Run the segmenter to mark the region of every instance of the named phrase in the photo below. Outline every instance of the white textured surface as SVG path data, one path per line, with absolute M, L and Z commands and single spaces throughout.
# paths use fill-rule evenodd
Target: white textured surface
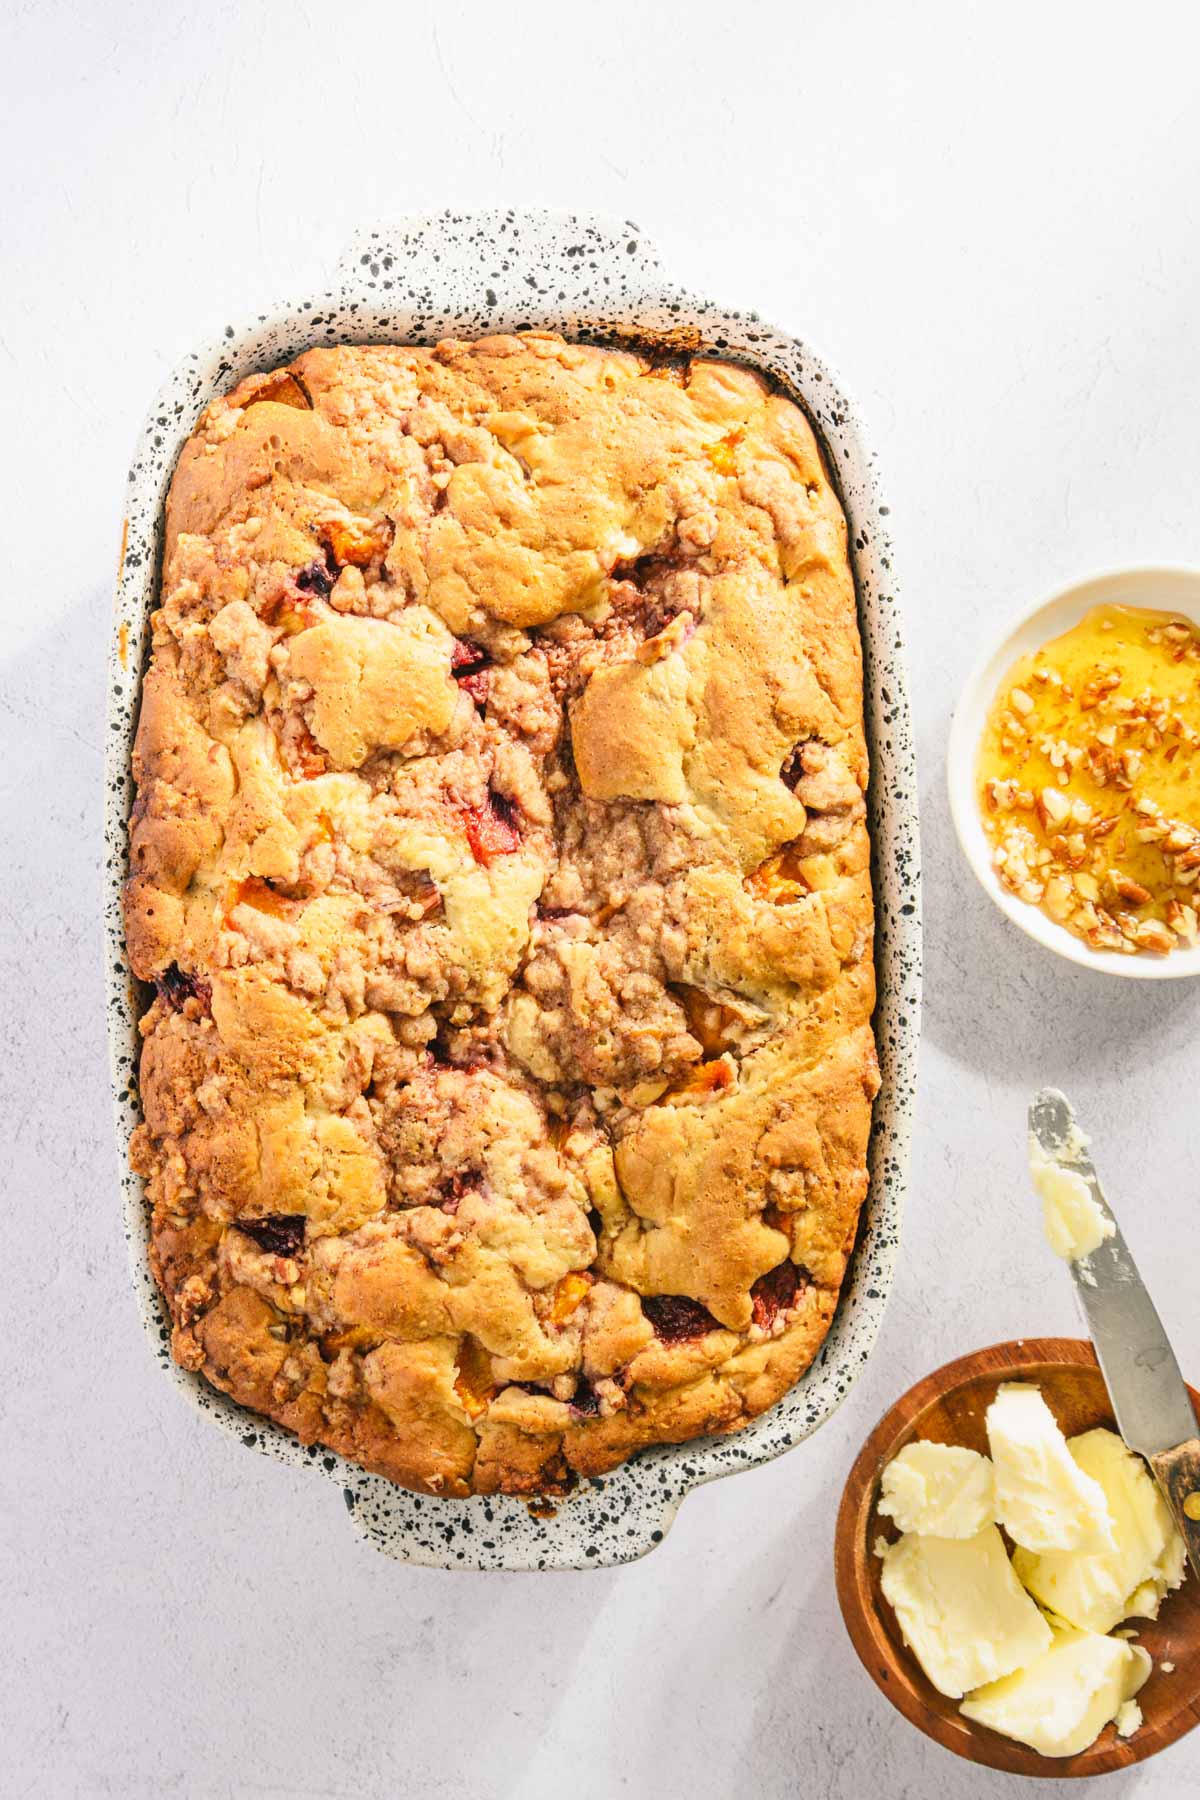
M 0 1585 L 7 1653 L 0 1688 L 0 1795 L 558 1797 L 889 1796 L 947 1800 L 1016 1791 L 927 1744 L 874 1692 L 843 1636 L 829 1571 L 833 1510 L 848 1463 L 876 1417 L 909 1382 L 948 1357 L 1005 1336 L 1077 1330 L 1065 1275 L 1043 1247 L 1023 1168 L 1023 1101 L 1044 1080 L 1075 1096 L 1128 1234 L 1193 1379 L 1200 1368 L 1200 1319 L 1194 1306 L 1200 985 L 1111 984 L 1041 953 L 1007 926 L 963 870 L 948 825 L 940 754 L 955 689 L 993 620 L 1078 572 L 1122 561 L 1198 560 L 1200 191 L 1192 8 L 903 6 L 563 6 L 479 7 L 105 4 L 13 9 L 0 84 L 5 273 L 0 293 L 5 529 L 0 787 L 8 843 L 0 925 L 6 1034 L 0 1101 L 10 1148 L 5 1190 Z M 876 1357 L 842 1413 L 790 1459 L 691 1496 L 664 1547 L 627 1571 L 579 1576 L 450 1576 L 390 1566 L 352 1539 L 337 1494 L 205 1430 L 153 1370 L 126 1287 L 106 1109 L 96 914 L 103 651 L 125 462 L 145 403 L 178 355 L 225 318 L 322 279 L 354 224 L 428 206 L 509 203 L 602 207 L 641 219 L 685 278 L 799 328 L 832 359 L 874 430 L 894 511 L 924 770 L 928 1001 L 918 1139 L 902 1268 Z M 1101 1791 L 1180 1800 L 1200 1783 L 1200 1735 Z

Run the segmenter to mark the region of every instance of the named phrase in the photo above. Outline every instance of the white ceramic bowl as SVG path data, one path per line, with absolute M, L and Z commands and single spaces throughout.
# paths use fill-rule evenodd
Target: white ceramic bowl
M 147 1332 L 165 1373 L 185 1398 L 214 1423 L 260 1452 L 322 1473 L 342 1489 L 352 1524 L 378 1548 L 402 1560 L 427 1566 L 520 1569 L 602 1567 L 633 1560 L 662 1540 L 686 1492 L 706 1481 L 755 1466 L 793 1447 L 832 1415 L 866 1361 L 881 1321 L 897 1250 L 914 1097 L 920 1006 L 920 916 L 917 790 L 894 573 L 874 458 L 864 445 L 854 413 L 830 373 L 803 342 L 762 322 L 755 312 L 721 306 L 672 283 L 643 233 L 629 222 L 561 214 L 505 212 L 411 218 L 354 240 L 324 295 L 297 297 L 199 347 L 176 368 L 147 420 L 129 477 L 126 541 L 118 587 L 111 659 L 106 822 L 109 1027 L 122 1188 L 133 1279 Z M 873 767 L 869 803 L 877 919 L 878 1003 L 874 1019 L 882 1074 L 868 1155 L 871 1183 L 856 1246 L 830 1333 L 812 1367 L 776 1405 L 733 1436 L 659 1446 L 581 1487 L 549 1517 L 534 1517 L 520 1500 L 503 1496 L 447 1501 L 409 1493 L 243 1409 L 169 1358 L 169 1322 L 148 1269 L 145 1197 L 127 1162 L 129 1136 L 137 1121 L 137 1001 L 124 950 L 120 905 L 132 789 L 130 760 L 151 611 L 156 603 L 163 503 L 177 457 L 205 403 L 251 371 L 276 366 L 316 343 L 427 343 L 520 328 L 551 328 L 590 342 L 632 341 L 734 357 L 766 372 L 798 396 L 820 435 L 847 514 L 864 649 L 866 729 Z
M 992 849 L 984 830 L 975 794 L 976 764 L 989 708 L 1007 671 L 1021 657 L 1075 626 L 1092 608 L 1105 603 L 1177 612 L 1200 624 L 1200 569 L 1166 564 L 1099 573 L 1060 589 L 1013 622 L 977 663 L 962 692 L 950 729 L 947 767 L 951 812 L 962 849 L 981 885 L 1005 915 L 1029 937 L 1060 956 L 1095 971 L 1136 980 L 1171 980 L 1200 974 L 1200 946 L 1176 949 L 1164 956 L 1093 950 L 1034 906 L 1017 898 L 1001 885 L 992 860 Z

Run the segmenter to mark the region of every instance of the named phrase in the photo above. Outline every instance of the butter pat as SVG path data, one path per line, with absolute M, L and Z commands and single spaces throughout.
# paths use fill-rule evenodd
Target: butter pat
M 1030 1172 L 1034 1188 L 1042 1202 L 1045 1237 L 1053 1251 L 1065 1260 L 1074 1261 L 1088 1256 L 1116 1232 L 1113 1220 L 1096 1201 L 1086 1181 L 1076 1172 L 1047 1159 L 1036 1139 L 1030 1138 Z
M 1068 1757 L 1088 1748 L 1108 1722 L 1121 1717 L 1127 1724 L 1133 1716 L 1123 1710 L 1150 1674 L 1150 1657 L 1139 1647 L 1120 1640 L 1055 1626 L 1049 1647 L 1029 1665 L 970 1694 L 960 1708 L 964 1716 L 1028 1746 L 1046 1757 Z
M 1013 1565 L 1024 1584 L 1042 1604 L 1081 1629 L 1104 1633 L 1129 1616 L 1156 1617 L 1163 1595 L 1181 1584 L 1185 1571 L 1186 1550 L 1159 1490 L 1144 1463 L 1112 1431 L 1097 1429 L 1071 1439 L 1068 1448 L 1077 1467 L 1102 1488 L 1113 1527 L 1113 1548 L 1084 1556 L 1052 1551 L 1038 1555 L 1018 1548 Z
M 886 1550 L 881 1577 L 882 1591 L 894 1610 L 906 1642 L 935 1688 L 952 1699 L 1007 1675 L 1040 1657 L 1051 1644 L 1050 1628 L 1013 1573 L 1000 1532 L 991 1523 L 967 1540 L 906 1533 Z
M 997 1517 L 1016 1544 L 1036 1553 L 1055 1551 L 1110 1552 L 1116 1547 L 1104 1489 L 1073 1459 L 1063 1435 L 1036 1386 L 1018 1383 L 1002 1385 L 986 1414 L 986 1426 L 994 1469 Z
M 904 1448 L 883 1470 L 878 1511 L 892 1518 L 899 1530 L 956 1539 L 970 1538 L 995 1521 L 993 1469 L 989 1459 L 966 1447 L 917 1440 Z

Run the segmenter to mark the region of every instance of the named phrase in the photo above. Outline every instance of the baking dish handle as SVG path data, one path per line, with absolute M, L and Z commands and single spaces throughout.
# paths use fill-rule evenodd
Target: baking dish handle
M 405 216 L 389 224 L 359 229 L 345 249 L 335 271 L 340 286 L 407 291 L 439 309 L 449 300 L 478 309 L 481 322 L 549 300 L 561 311 L 589 311 L 601 297 L 606 303 L 664 289 L 660 252 L 634 222 L 603 214 L 544 211 L 493 211 Z

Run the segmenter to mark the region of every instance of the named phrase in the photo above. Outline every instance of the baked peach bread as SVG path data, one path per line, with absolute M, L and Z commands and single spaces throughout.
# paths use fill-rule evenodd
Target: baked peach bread
M 437 1495 L 558 1493 L 647 1445 L 737 1429 L 776 1400 L 808 1366 L 829 1327 L 867 1184 L 865 1156 L 877 1075 L 860 647 L 843 517 L 805 415 L 746 369 L 708 358 L 666 360 L 533 334 L 417 348 L 319 348 L 211 403 L 182 454 L 167 504 L 163 575 L 138 728 L 126 920 L 130 962 L 147 989 L 134 1161 L 152 1206 L 152 1265 L 172 1314 L 174 1355 L 245 1406 L 404 1485 Z

